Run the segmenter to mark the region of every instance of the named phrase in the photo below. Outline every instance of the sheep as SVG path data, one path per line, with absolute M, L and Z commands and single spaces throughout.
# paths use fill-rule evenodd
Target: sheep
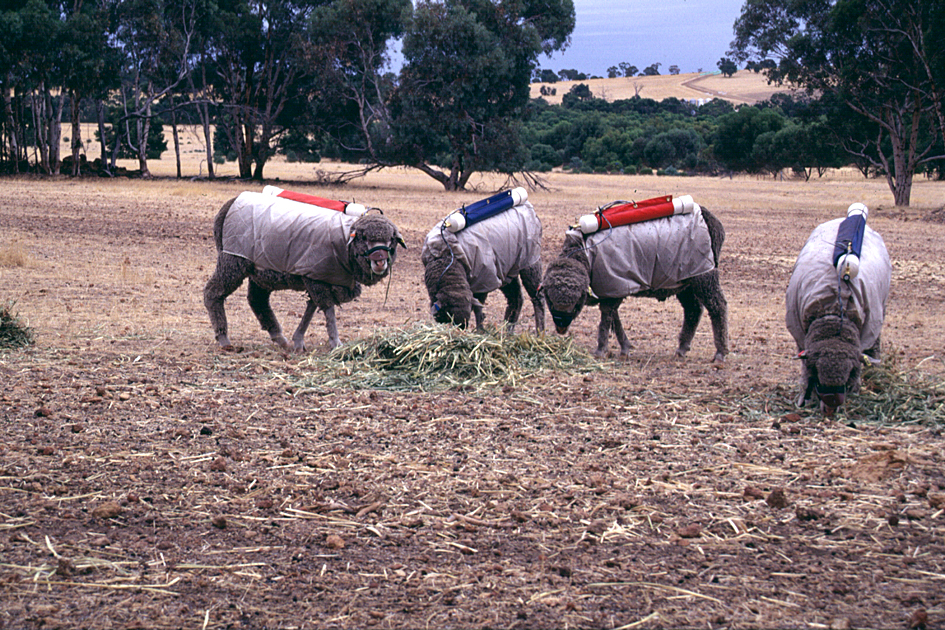
M 471 313 L 475 314 L 477 330 L 484 330 L 484 306 L 488 293 L 500 288 L 508 303 L 504 316 L 507 332 L 513 333 L 524 303 L 521 287 L 522 283 L 533 304 L 536 330 L 539 334 L 544 331 L 544 306 L 538 294 L 541 278 L 541 224 L 530 202 L 524 201 L 510 209 L 468 226 L 455 233 L 448 230 L 443 220 L 428 233 L 421 252 L 421 261 L 424 267 L 424 282 L 428 293 L 432 318 L 439 323 L 451 323 L 466 329 Z
M 324 311 L 330 349 L 340 346 L 334 306 L 352 301 L 360 296 L 363 285 L 373 285 L 388 276 L 396 259 L 398 245 L 407 247 L 393 222 L 378 214 L 366 214 L 356 217 L 337 211 L 251 192 L 245 192 L 223 204 L 215 219 L 213 233 L 218 256 L 216 269 L 204 288 L 204 300 L 217 341 L 223 350 L 232 350 L 223 301 L 249 277 L 248 299 L 251 309 L 272 340 L 286 351 L 305 352 L 304 336 L 316 309 Z M 305 291 L 308 297 L 306 310 L 289 344 L 270 305 L 270 293 L 280 290 Z
M 621 323 L 618 308 L 626 297 L 650 297 L 662 301 L 675 294 L 684 309 L 684 319 L 675 356 L 684 357 L 689 350 L 704 307 L 708 311 L 712 325 L 716 350 L 713 361 L 722 364 L 728 351 L 727 303 L 720 284 L 718 263 L 725 234 L 722 224 L 712 213 L 696 204 L 692 213 L 610 228 L 586 236 L 575 227 L 566 232 L 561 253 L 547 268 L 541 290 L 559 334 L 565 334 L 585 305 L 599 305 L 601 313 L 595 357 L 605 357 L 611 329 L 615 334 L 620 346 L 620 358 L 626 359 L 632 346 Z
M 859 392 L 863 358 L 878 364 L 881 358 L 881 334 L 891 282 L 891 262 L 882 236 L 867 224 L 864 231 L 858 272 L 847 281 L 834 265 L 834 254 L 840 225 L 845 219 L 839 218 L 821 224 L 813 230 L 799 254 L 793 268 L 786 292 L 786 326 L 795 341 L 801 365 L 800 392 L 795 403 L 800 407 L 807 405 L 816 392 L 823 413 L 829 417 L 845 402 L 846 394 Z M 867 209 L 861 204 L 853 204 L 849 209 Z

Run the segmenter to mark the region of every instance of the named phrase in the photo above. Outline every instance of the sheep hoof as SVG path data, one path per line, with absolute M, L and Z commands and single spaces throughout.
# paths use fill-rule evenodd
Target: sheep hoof
M 712 363 L 717 364 L 723 364 L 725 361 L 725 355 L 717 352 L 714 357 Z
M 285 335 L 274 335 L 271 337 L 273 341 L 285 351 L 290 352 L 292 351 L 292 347 L 284 336 Z

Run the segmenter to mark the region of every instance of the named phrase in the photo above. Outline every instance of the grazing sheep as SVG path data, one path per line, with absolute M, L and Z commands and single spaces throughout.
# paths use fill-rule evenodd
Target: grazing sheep
M 358 298 L 363 285 L 373 285 L 387 277 L 396 258 L 396 245 L 406 246 L 396 227 L 383 216 L 371 214 L 355 217 L 336 211 L 256 193 L 245 192 L 223 204 L 214 222 L 213 233 L 218 255 L 216 270 L 205 286 L 204 299 L 217 340 L 222 348 L 230 349 L 224 300 L 249 277 L 248 300 L 255 316 L 274 341 L 287 351 L 305 351 L 304 337 L 316 308 L 325 313 L 329 344 L 332 349 L 340 345 L 334 307 Z M 280 290 L 305 291 L 308 296 L 307 307 L 289 345 L 270 305 L 270 293 Z
M 727 303 L 721 288 L 717 266 L 725 234 L 721 222 L 707 210 L 696 205 L 692 213 L 646 221 L 602 230 L 586 236 L 576 229 L 567 230 L 561 255 L 547 267 L 542 289 L 558 333 L 564 334 L 585 305 L 599 304 L 601 313 L 595 357 L 605 356 L 610 332 L 614 332 L 620 345 L 620 357 L 625 359 L 631 347 L 619 317 L 618 308 L 626 296 L 651 297 L 662 301 L 674 294 L 683 306 L 684 318 L 676 355 L 682 357 L 688 352 L 704 307 L 711 318 L 716 351 L 713 362 L 723 362 L 727 351 Z
M 468 325 L 470 314 L 475 313 L 477 330 L 483 329 L 484 314 L 483 305 L 489 292 L 500 289 L 507 299 L 507 306 L 504 317 L 509 332 L 513 332 L 523 306 L 521 283 L 533 302 L 536 329 L 539 333 L 544 331 L 544 307 L 538 292 L 541 281 L 541 224 L 531 204 L 525 202 L 453 233 L 441 222 L 428 233 L 421 252 L 421 261 L 424 266 L 424 280 L 429 296 L 432 316 L 438 323 L 452 323 L 464 328 Z
M 843 279 L 833 263 L 839 228 L 844 219 L 838 218 L 816 226 L 796 259 L 786 293 L 786 326 L 795 340 L 802 366 L 797 406 L 805 406 L 816 392 L 822 409 L 829 417 L 845 400 L 846 394 L 859 392 L 863 355 L 876 364 L 880 359 L 881 333 L 891 281 L 891 262 L 882 237 L 867 224 L 864 231 L 858 273 L 848 280 Z M 854 204 L 851 209 L 858 207 L 865 211 L 865 206 Z

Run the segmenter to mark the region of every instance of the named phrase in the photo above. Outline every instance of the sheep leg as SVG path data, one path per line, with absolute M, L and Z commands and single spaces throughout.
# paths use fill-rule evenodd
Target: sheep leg
M 271 339 L 282 348 L 288 352 L 292 349 L 284 335 L 281 327 L 271 307 L 270 300 L 271 291 L 258 284 L 251 277 L 247 296 L 249 304 L 261 327 L 269 333 Z
M 306 349 L 304 341 L 304 337 L 316 310 L 316 305 L 310 298 L 307 302 L 306 310 L 303 315 L 297 328 L 292 337 L 293 345 L 296 352 L 304 352 Z
M 505 285 L 500 289 L 505 296 L 507 303 L 507 307 L 504 316 L 504 320 L 506 323 L 506 332 L 509 334 L 514 334 L 514 330 L 520 316 L 524 301 L 519 280 L 516 277 L 513 281 Z
M 593 355 L 599 358 L 606 355 L 610 331 L 613 330 L 620 345 L 620 354 L 622 358 L 626 357 L 632 347 L 626 335 L 619 317 L 618 309 L 623 299 L 601 298 L 599 303 L 601 314 L 601 319 L 598 330 L 598 346 Z
M 723 363 L 728 350 L 727 302 L 722 290 L 717 269 L 716 269 L 694 279 L 691 289 L 694 297 L 707 311 L 711 322 L 716 352 L 713 359 L 713 363 Z
M 713 363 L 723 363 L 728 352 L 728 335 L 727 302 L 722 290 L 717 271 L 710 276 L 709 290 L 701 301 L 705 307 L 711 321 L 716 352 L 713 359 Z
M 877 337 L 875 344 L 870 348 L 864 351 L 864 354 L 871 359 L 871 363 L 876 364 L 880 363 L 881 357 L 881 338 Z
M 536 327 L 536 333 L 540 334 L 544 332 L 545 328 L 545 321 L 544 302 L 539 293 L 542 278 L 541 273 L 540 265 L 524 269 L 521 273 L 521 277 L 522 283 L 533 304 Z
M 676 357 L 684 357 L 690 349 L 697 328 L 702 315 L 703 308 L 699 301 L 696 297 L 692 288 L 688 287 L 676 295 L 683 308 L 684 314 L 684 321 L 678 339 L 679 344 L 676 353 Z
M 484 303 L 487 297 L 488 293 L 474 293 L 471 305 L 476 321 L 476 330 L 480 332 L 484 330 L 484 322 L 485 318 L 484 309 Z
M 624 359 L 628 357 L 630 351 L 633 347 L 626 334 L 617 310 L 615 307 L 614 311 L 613 330 L 620 346 L 620 357 Z
M 216 339 L 221 348 L 230 350 L 233 346 L 228 338 L 228 326 L 224 303 L 227 297 L 240 287 L 243 281 L 252 271 L 252 263 L 245 259 L 228 254 L 219 253 L 216 269 L 204 288 L 204 303 L 207 310 Z
M 800 382 L 800 392 L 795 402 L 798 407 L 805 407 L 812 399 L 814 388 L 814 382 L 810 375 L 809 370 L 806 363 L 806 359 L 801 359 L 802 363 Z
M 329 339 L 329 347 L 333 350 L 341 345 L 337 324 L 334 304 L 324 309 L 324 311 L 326 322 L 326 328 Z

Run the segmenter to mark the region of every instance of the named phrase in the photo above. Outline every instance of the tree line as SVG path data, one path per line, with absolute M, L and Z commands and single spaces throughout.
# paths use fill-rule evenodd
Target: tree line
M 266 162 L 279 150 L 315 157 L 323 149 L 369 169 L 403 164 L 420 169 L 450 189 L 461 189 L 476 170 L 512 171 L 525 153 L 516 129 L 529 99 L 529 74 L 538 56 L 563 48 L 575 24 L 572 0 L 419 0 L 257 0 L 11 0 L 0 5 L 0 170 L 13 173 L 30 170 L 56 174 L 65 166 L 75 176 L 85 167 L 113 174 L 118 156 L 135 155 L 141 176 L 148 176 L 148 145 L 158 118 L 175 132 L 179 124 L 199 124 L 203 129 L 209 177 L 213 177 L 214 147 L 235 157 L 240 177 L 262 179 Z M 84 156 L 80 121 L 96 121 L 95 158 Z M 391 41 L 402 41 L 403 66 L 397 75 L 387 70 Z M 71 156 L 58 154 L 64 126 L 72 147 Z
M 538 58 L 566 48 L 575 23 L 573 0 L 61 0 L 10 0 L 0 5 L 0 171 L 80 174 L 85 168 L 114 174 L 118 157 L 136 157 L 141 176 L 148 176 L 147 160 L 161 149 L 160 127 L 168 124 L 175 140 L 179 124 L 198 125 L 203 129 L 208 175 L 224 153 L 237 161 L 240 177 L 262 179 L 266 163 L 278 151 L 299 159 L 337 158 L 358 166 L 349 176 L 400 164 L 422 170 L 449 190 L 463 189 L 472 173 L 484 171 L 526 175 L 553 167 L 630 172 L 780 172 L 787 167 L 806 177 L 830 167 L 853 164 L 867 175 L 885 177 L 898 205 L 908 205 L 913 178 L 919 173 L 941 177 L 945 148 L 945 115 L 942 104 L 945 81 L 945 0 L 747 0 L 734 26 L 735 40 L 718 67 L 726 73 L 736 61 L 765 74 L 773 81 L 803 87 L 807 96 L 736 109 L 718 100 L 701 107 L 671 99 L 661 103 L 639 98 L 608 104 L 576 86 L 559 107 L 528 99 L 530 80 L 551 77 L 539 69 Z M 660 63 L 642 69 L 623 62 L 607 70 L 615 75 L 658 74 Z M 401 41 L 403 64 L 396 73 L 389 70 L 390 44 Z M 81 120 L 96 122 L 95 140 L 81 138 Z M 69 156 L 58 155 L 64 125 L 72 148 Z

